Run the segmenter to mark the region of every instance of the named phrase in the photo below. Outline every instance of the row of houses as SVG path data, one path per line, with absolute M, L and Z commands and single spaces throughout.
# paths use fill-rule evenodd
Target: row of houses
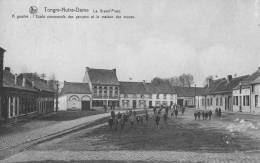
M 103 108 L 104 106 L 122 108 L 120 109 L 141 108 L 149 108 L 154 106 L 158 106 L 162 105 L 169 106 L 173 104 L 178 104 L 182 106 L 186 106 L 193 107 L 195 104 L 195 95 L 196 91 L 200 93 L 203 88 L 189 87 L 190 88 L 181 87 L 173 87 L 169 84 L 165 83 L 161 84 L 155 84 L 143 81 L 144 82 L 133 82 L 119 81 L 116 74 L 116 69 L 109 70 L 107 69 L 98 69 L 86 67 L 85 74 L 83 78 L 83 82 L 79 83 L 71 82 L 64 81 L 64 85 L 61 91 L 59 98 L 59 109 L 63 110 L 72 109 L 80 109 L 85 110 L 93 108 Z
M 237 111 L 257 113 L 260 112 L 259 103 L 260 81 L 260 69 L 250 75 L 246 75 L 233 78 L 230 74 L 226 78 L 214 79 L 216 80 L 209 79 L 206 87 L 174 87 L 167 83 L 159 84 L 155 84 L 143 81 L 144 82 L 133 82 L 119 81 L 116 74 L 116 69 L 109 70 L 107 69 L 96 69 L 87 67 L 83 78 L 83 82 L 79 83 L 69 82 L 65 81 L 59 97 L 59 106 L 61 110 L 74 109 L 80 109 L 87 110 L 93 108 L 101 108 L 105 106 L 111 107 L 117 107 L 122 109 L 137 108 L 148 108 L 162 105 L 169 106 L 173 104 L 176 104 L 187 107 L 195 107 L 196 109 L 215 110 L 216 108 L 229 111 Z
M 0 47 L 0 123 L 13 120 L 19 117 L 38 114 L 45 114 L 54 111 L 55 90 L 53 86 L 54 82 L 45 80 L 39 77 L 34 73 L 22 73 L 18 75 L 12 73 L 10 67 L 4 67 L 4 56 L 5 50 Z
M 226 78 L 222 78 L 214 80 L 209 80 L 206 88 L 205 88 L 195 96 L 196 102 L 195 106 L 199 109 L 214 110 L 217 108 L 223 110 L 231 111 L 236 112 L 243 112 L 260 113 L 260 101 L 259 97 L 260 91 L 260 66 L 255 72 L 250 75 L 246 75 L 233 78 L 232 75 L 228 75 Z

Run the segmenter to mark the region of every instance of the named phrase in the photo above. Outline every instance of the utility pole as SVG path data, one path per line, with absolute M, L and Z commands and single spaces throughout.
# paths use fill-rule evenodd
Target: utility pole
M 2 97 L 4 97 L 3 90 L 3 74 L 4 76 L 3 68 L 4 62 L 3 64 L 4 60 L 4 56 L 5 50 L 0 47 L 0 113 L 0 119 L 4 116 L 5 119 L 6 117 L 6 115 L 2 115 L 1 114 L 2 113 L 6 112 L 5 111 L 3 112 L 2 109 L 7 109 L 2 107 L 4 107 L 3 102 L 4 98 Z
M 59 81 L 56 81 L 56 113 L 58 110 L 58 101 L 59 87 Z
M 196 83 L 195 85 L 195 94 L 194 98 L 195 110 L 196 108 Z

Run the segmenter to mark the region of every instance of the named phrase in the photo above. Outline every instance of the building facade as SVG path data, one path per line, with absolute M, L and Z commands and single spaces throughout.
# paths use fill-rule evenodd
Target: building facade
M 55 93 L 52 89 L 48 89 L 47 81 L 30 80 L 26 75 L 22 74 L 18 75 L 11 72 L 11 68 L 7 67 L 3 68 L 3 55 L 4 50 L 0 48 L 0 52 L 2 55 L 0 55 L 0 63 L 1 61 L 0 68 L 0 87 L 1 91 L 0 96 L 0 122 L 3 122 L 15 120 L 20 117 L 34 115 L 39 115 L 37 114 L 52 112 L 54 105 L 54 97 Z M 43 88 L 46 87 L 46 89 Z
M 69 82 L 64 81 L 64 85 L 59 96 L 59 110 L 90 110 L 92 107 L 92 95 L 88 84 L 87 83 L 83 83 Z
M 120 84 L 117 77 L 116 73 L 116 69 L 109 70 L 105 69 L 97 69 L 86 67 L 86 69 L 85 74 L 83 79 L 83 83 L 88 83 L 92 96 L 92 107 L 97 108 L 101 108 L 105 106 L 112 107 L 119 107 L 120 99 Z
M 259 103 L 260 97 L 260 66 L 257 71 L 252 74 L 246 79 L 245 80 L 240 82 L 238 86 L 233 89 L 233 110 L 236 112 L 243 112 L 260 113 L 260 101 Z

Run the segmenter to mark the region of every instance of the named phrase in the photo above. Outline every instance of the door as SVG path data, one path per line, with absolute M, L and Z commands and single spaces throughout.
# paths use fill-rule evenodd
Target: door
M 135 110 L 136 106 L 136 100 L 133 100 L 133 107 Z
M 90 110 L 90 101 L 82 101 L 82 110 Z
M 152 101 L 149 101 L 149 108 L 152 108 Z
M 178 98 L 177 103 L 179 106 L 183 106 L 183 99 L 179 99 Z

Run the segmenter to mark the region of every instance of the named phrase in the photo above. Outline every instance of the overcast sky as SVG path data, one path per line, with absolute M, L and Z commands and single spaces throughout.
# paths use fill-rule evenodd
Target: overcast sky
M 193 73 L 197 85 L 202 85 L 204 79 L 209 75 L 225 77 L 229 74 L 245 75 L 254 72 L 260 65 L 260 19 L 257 14 L 260 10 L 260 3 L 255 0 L 142 0 L 60 0 L 0 0 L 0 46 L 7 50 L 5 57 L 5 66 L 10 66 L 13 72 L 17 73 L 25 71 L 44 73 L 48 75 L 55 74 L 61 80 L 81 82 L 83 77 L 86 66 L 97 68 L 117 68 L 117 73 L 119 80 L 127 80 L 131 77 L 134 81 L 150 80 L 156 76 L 165 78 L 179 75 L 183 73 Z M 74 7 L 104 9 L 120 9 L 123 15 L 134 15 L 136 19 L 124 20 L 65 20 L 53 19 L 41 20 L 29 19 L 19 20 L 10 18 L 12 14 L 28 14 L 28 8 L 33 5 L 38 6 L 39 13 L 44 13 L 43 7 L 53 8 L 60 7 Z

